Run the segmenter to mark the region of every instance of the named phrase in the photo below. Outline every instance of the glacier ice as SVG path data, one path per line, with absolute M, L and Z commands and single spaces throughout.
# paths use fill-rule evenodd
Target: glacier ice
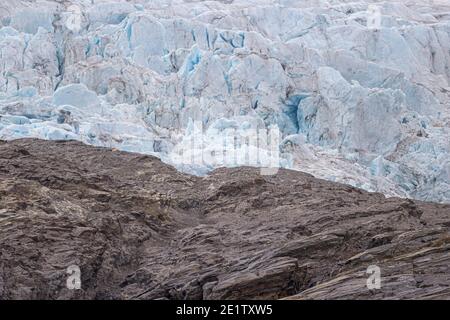
M 349 1 L 341 0 L 262 0 L 192 1 L 183 0 L 133 1 L 105 0 L 29 1 L 3 0 L 0 9 L 0 140 L 33 137 L 47 139 L 76 139 L 90 144 L 155 155 L 185 171 L 203 175 L 223 162 L 187 166 L 176 157 L 181 149 L 188 149 L 193 155 L 214 150 L 230 127 L 238 132 L 277 125 L 282 134 L 280 166 L 307 172 L 319 177 L 394 196 L 409 197 L 430 201 L 450 202 L 450 3 L 446 0 Z M 200 150 L 189 146 L 194 118 L 205 130 Z M 377 13 L 376 19 L 370 16 L 373 7 Z
M 91 106 L 95 106 L 99 104 L 99 100 L 96 93 L 90 90 L 83 84 L 71 84 L 66 86 L 58 88 L 54 93 L 52 102 L 55 106 L 68 105 L 77 107 L 82 108 L 87 108 Z

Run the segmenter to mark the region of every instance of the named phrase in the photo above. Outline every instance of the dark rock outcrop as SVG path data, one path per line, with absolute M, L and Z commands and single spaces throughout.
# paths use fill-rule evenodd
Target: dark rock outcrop
M 153 157 L 87 146 L 77 142 L 54 142 L 35 140 L 19 140 L 12 142 L 0 142 L 0 299 L 236 299 L 240 298 L 263 299 L 384 299 L 450 298 L 450 206 L 394 198 L 386 199 L 382 194 L 372 194 L 347 186 L 320 180 L 304 173 L 284 170 L 273 176 L 262 176 L 254 168 L 220 169 L 205 178 L 184 175 Z M 67 267 L 77 264 L 81 270 L 82 289 L 77 290 L 66 289 Z M 368 290 L 366 268 L 375 264 L 381 268 L 381 289 Z

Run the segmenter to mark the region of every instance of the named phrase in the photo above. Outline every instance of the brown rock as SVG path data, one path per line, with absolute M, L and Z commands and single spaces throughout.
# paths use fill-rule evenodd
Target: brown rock
M 0 299 L 243 299 L 427 299 L 450 298 L 450 206 L 392 198 L 317 179 L 304 173 L 284 170 L 273 176 L 259 176 L 259 170 L 250 168 L 220 169 L 205 178 L 184 175 L 153 157 L 87 146 L 77 142 L 54 142 L 35 140 L 18 140 L 13 142 L 0 142 Z M 81 290 L 70 290 L 66 287 L 67 269 L 72 264 L 81 268 Z M 367 269 L 372 264 L 381 268 L 381 290 L 370 290 L 366 287 Z

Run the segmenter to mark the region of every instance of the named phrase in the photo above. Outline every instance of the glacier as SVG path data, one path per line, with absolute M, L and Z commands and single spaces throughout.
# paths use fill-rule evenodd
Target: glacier
M 386 195 L 450 203 L 450 2 L 446 0 L 408 0 L 386 1 L 352 0 L 227 0 L 217 1 L 173 0 L 99 0 L 31 1 L 3 0 L 0 7 L 0 139 L 9 140 L 30 137 L 54 140 L 74 139 L 93 145 L 154 155 L 184 171 L 204 175 L 216 165 L 184 166 L 177 161 L 176 151 L 184 147 L 195 119 L 205 128 L 203 148 L 214 146 L 227 129 L 268 128 L 275 124 L 281 131 L 280 166 L 310 173 L 317 177 L 347 184 Z

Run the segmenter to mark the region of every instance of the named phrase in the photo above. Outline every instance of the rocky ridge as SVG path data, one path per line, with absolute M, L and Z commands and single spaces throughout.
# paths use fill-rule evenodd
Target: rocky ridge
M 396 198 L 387 198 L 379 193 L 371 193 L 349 186 L 318 179 L 308 174 L 282 169 L 274 176 L 261 176 L 256 168 L 219 169 L 202 178 L 178 172 L 155 157 L 84 145 L 74 141 L 47 141 L 26 139 L 0 143 L 0 299 L 330 299 L 450 299 L 450 206 Z M 381 268 L 381 290 L 368 290 L 366 268 L 375 264 Z M 70 290 L 66 287 L 67 267 L 77 265 L 81 270 L 81 290 Z

